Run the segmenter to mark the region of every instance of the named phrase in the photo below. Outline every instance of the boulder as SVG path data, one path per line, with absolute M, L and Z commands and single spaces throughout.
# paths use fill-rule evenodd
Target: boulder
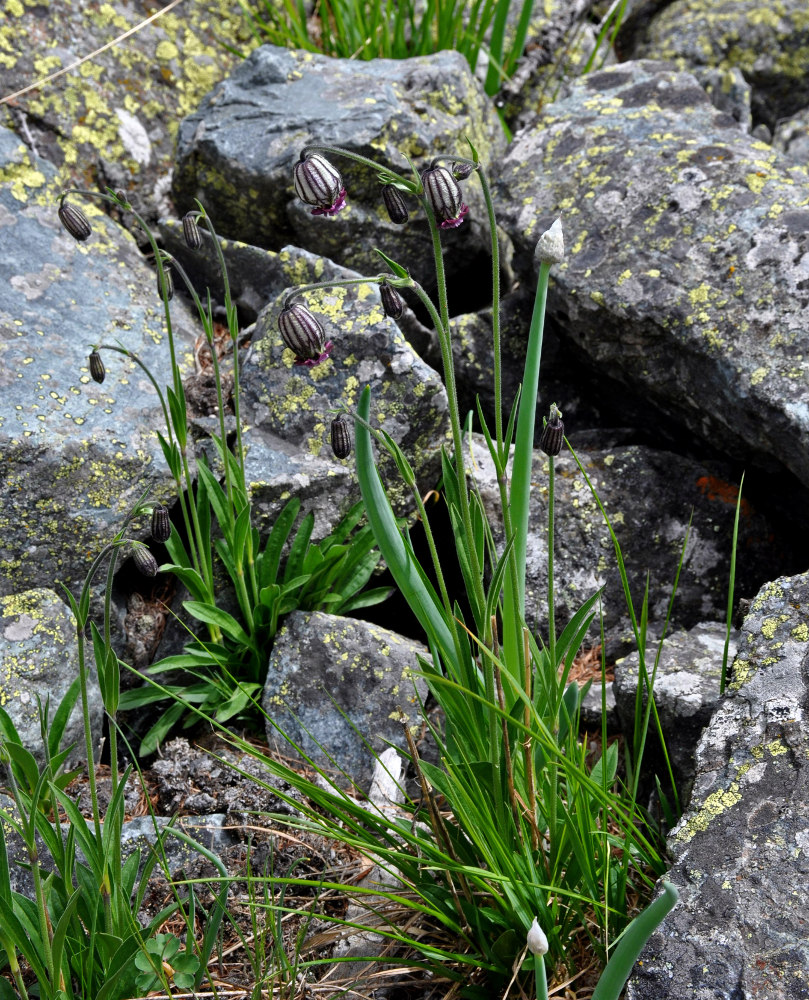
M 0 105 L 0 125 L 14 130 L 31 152 L 57 166 L 60 185 L 103 190 L 105 186 L 126 190 L 131 203 L 153 221 L 168 194 L 168 183 L 173 167 L 177 121 L 195 109 L 201 99 L 240 59 L 222 41 L 248 52 L 256 45 L 237 0 L 199 0 L 190 7 L 155 12 L 129 0 L 118 0 L 100 5 L 76 5 L 64 0 L 42 5 L 9 0 L 0 29 L 0 59 L 3 99 L 73 64 L 73 69 Z M 126 32 L 120 44 L 111 44 Z
M 762 588 L 743 623 L 728 695 L 717 709 L 696 750 L 696 777 L 690 806 L 668 839 L 674 864 L 667 878 L 679 888 L 680 903 L 646 945 L 628 986 L 627 1000 L 736 1000 L 757 997 L 780 1000 L 805 999 L 809 980 L 809 731 L 809 573 L 780 578 Z
M 38 704 L 38 698 L 44 708 L 49 700 L 49 718 L 52 719 L 70 686 L 79 675 L 79 666 L 75 620 L 63 601 L 51 590 L 43 588 L 0 597 L 0 704 L 11 719 L 22 744 L 42 766 L 45 760 Z M 88 641 L 86 656 L 89 672 L 88 695 L 94 757 L 100 755 L 104 710 L 93 664 L 92 647 Z M 73 762 L 86 759 L 84 725 L 80 697 L 73 708 L 64 733 L 62 748 L 76 745 L 69 758 Z
M 0 310 L 0 453 L 4 456 L 0 493 L 0 595 L 61 581 L 75 589 L 83 579 L 93 557 L 120 527 L 124 514 L 151 482 L 153 497 L 170 503 L 175 490 L 155 432 L 165 427 L 159 399 L 143 371 L 118 353 L 104 352 L 107 375 L 102 386 L 91 379 L 87 357 L 93 345 L 124 343 L 165 385 L 171 378 L 162 303 L 157 295 L 154 271 L 143 260 L 132 237 L 89 200 L 74 200 L 92 223 L 93 233 L 85 243 L 77 243 L 62 227 L 56 215 L 58 190 L 53 167 L 33 157 L 8 130 L 0 130 L 0 229 L 4 250 L 0 258 L 0 281 L 4 290 Z M 172 305 L 173 327 L 181 358 L 196 332 L 189 311 L 178 298 Z
M 605 376 L 626 387 L 627 396 L 641 398 L 698 441 L 769 468 L 787 468 L 805 486 L 809 484 L 809 340 L 804 317 L 809 304 L 809 249 L 807 245 L 809 174 L 769 147 L 742 133 L 731 116 L 717 112 L 693 77 L 655 63 L 637 62 L 591 74 L 573 86 L 570 97 L 550 106 L 536 128 L 519 134 L 505 159 L 498 191 L 500 220 L 516 244 L 515 265 L 529 271 L 536 241 L 554 215 L 563 214 L 567 260 L 554 268 L 548 303 L 550 317 Z
M 371 250 L 375 245 L 410 268 L 421 281 L 432 277 L 429 236 L 415 201 L 411 198 L 411 220 L 403 227 L 391 223 L 383 206 L 380 185 L 373 169 L 342 157 L 331 157 L 347 188 L 347 206 L 334 217 L 317 216 L 293 194 L 293 167 L 305 145 L 320 144 L 341 147 L 411 176 L 406 156 L 423 170 L 435 156 L 469 155 L 468 137 L 486 164 L 495 162 L 505 148 L 505 135 L 496 114 L 459 52 L 443 51 L 428 57 L 360 62 L 262 45 L 206 97 L 199 109 L 181 123 L 172 195 L 181 212 L 192 208 L 197 197 L 216 220 L 218 230 L 225 236 L 277 251 L 291 242 L 361 271 L 379 271 L 379 260 Z M 458 273 L 476 253 L 488 253 L 488 240 L 478 221 L 486 218 L 478 183 L 464 185 L 464 198 L 471 210 L 462 227 L 442 233 L 448 270 Z
M 618 45 L 623 57 L 665 59 L 686 70 L 702 67 L 738 67 L 752 87 L 753 118 L 772 129 L 778 119 L 789 116 L 809 105 L 809 23 L 804 0 L 782 0 L 765 6 L 756 0 L 679 0 L 663 5 L 657 0 L 640 4 L 619 35 Z
M 288 291 L 310 282 L 347 279 L 358 275 L 320 257 L 290 247 L 268 258 L 268 272 L 274 275 L 275 298 L 258 316 L 249 351 L 241 368 L 243 417 L 249 427 L 244 439 L 248 449 L 246 471 L 259 527 L 268 530 L 290 493 L 301 498 L 307 510 L 316 511 L 315 539 L 325 536 L 359 496 L 352 458 L 338 460 L 330 446 L 330 421 L 342 407 L 354 408 L 365 384 L 372 386 L 372 423 L 388 432 L 409 457 L 419 483 L 430 489 L 439 479 L 441 446 L 448 441 L 449 420 L 446 393 L 438 375 L 416 355 L 394 322 L 384 315 L 377 285 L 359 284 L 305 293 L 301 299 L 324 326 L 326 338 L 335 344 L 329 359 L 314 368 L 294 365 L 294 354 L 284 346 L 276 322 Z M 393 460 L 379 449 L 380 472 L 389 487 L 395 508 L 402 514 L 413 509 L 412 497 L 399 476 Z
M 732 533 L 738 487 L 722 477 L 728 471 L 717 464 L 708 467 L 673 453 L 633 445 L 580 453 L 579 458 L 609 516 L 624 557 L 630 590 L 638 619 L 649 574 L 649 622 L 663 627 L 686 534 L 688 538 L 670 627 L 689 628 L 704 620 L 723 620 L 726 614 Z M 587 598 L 601 587 L 608 663 L 636 646 L 613 547 L 603 516 L 571 454 L 565 450 L 556 460 L 555 528 L 556 624 L 559 632 Z M 547 545 L 548 457 L 535 451 L 527 555 L 526 606 L 529 624 L 543 635 L 547 634 Z M 772 574 L 774 564 L 770 522 L 743 500 L 736 583 L 737 594 L 752 593 Z M 472 453 L 468 462 L 488 512 L 499 510 L 495 471 L 483 437 L 472 435 Z M 597 617 L 590 634 L 592 644 L 598 644 L 599 625 Z
M 709 722 L 720 700 L 720 685 L 727 629 L 721 623 L 699 623 L 689 630 L 679 630 L 666 636 L 661 649 L 658 636 L 647 635 L 645 664 L 649 679 L 654 681 L 654 699 L 681 807 L 688 803 L 694 776 L 694 753 L 703 729 Z M 635 651 L 616 663 L 614 689 L 617 709 L 628 745 L 632 747 L 635 730 L 636 695 L 640 671 L 639 654 Z M 648 785 L 652 788 L 652 776 L 656 774 L 672 807 L 674 802 L 665 759 L 656 732 L 655 719 L 651 717 L 644 757 L 643 771 Z M 738 632 L 732 628 L 728 645 L 727 675 L 729 676 L 738 643 Z M 642 705 L 645 711 L 647 700 L 644 694 Z
M 262 705 L 267 717 L 267 736 L 271 747 L 276 745 L 284 756 L 291 752 L 287 738 L 317 764 L 333 775 L 339 784 L 355 784 L 366 790 L 371 780 L 375 757 L 389 745 L 406 748 L 402 723 L 417 724 L 421 719 L 420 705 L 427 695 L 426 683 L 417 676 L 419 656 L 429 659 L 430 653 L 424 645 L 363 621 L 320 613 L 292 612 L 277 635 L 270 658 Z

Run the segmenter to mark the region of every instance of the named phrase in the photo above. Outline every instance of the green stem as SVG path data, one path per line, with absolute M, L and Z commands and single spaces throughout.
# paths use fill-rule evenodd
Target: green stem
M 545 964 L 543 955 L 535 955 L 534 959 L 536 990 L 536 994 L 537 1000 L 548 1000 L 548 991 L 547 978 Z

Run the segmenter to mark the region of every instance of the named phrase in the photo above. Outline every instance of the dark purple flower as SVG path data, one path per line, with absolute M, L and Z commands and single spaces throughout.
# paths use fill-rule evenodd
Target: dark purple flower
M 153 508 L 151 520 L 151 533 L 153 540 L 162 543 L 168 540 L 171 534 L 171 523 L 168 509 L 165 505 L 159 504 Z
M 73 238 L 79 241 L 84 241 L 89 238 L 92 232 L 89 222 L 81 211 L 65 201 L 62 201 L 57 213 L 60 220 L 63 226 Z
M 105 367 L 101 355 L 97 350 L 93 350 L 88 357 L 90 373 L 93 380 L 100 384 L 104 382 L 106 374 Z
M 384 203 L 390 219 L 394 224 L 401 225 L 405 224 L 408 220 L 409 216 L 407 205 L 401 192 L 390 184 L 383 187 L 382 195 Z
M 397 290 L 386 282 L 383 282 L 380 287 L 380 293 L 384 311 L 389 318 L 397 319 L 402 316 L 404 309 L 404 302 Z
M 329 356 L 334 344 L 326 341 L 324 328 L 313 314 L 300 302 L 291 302 L 283 308 L 278 318 L 278 325 L 284 344 L 296 355 L 295 364 L 313 367 L 323 362 Z
M 421 176 L 425 194 L 442 229 L 455 228 L 459 226 L 468 212 L 468 206 L 463 203 L 461 190 L 450 170 L 441 166 L 437 166 L 424 171 Z
M 297 195 L 304 203 L 314 206 L 311 215 L 334 215 L 344 207 L 346 202 L 346 193 L 339 171 L 324 157 L 318 154 L 311 154 L 300 159 L 294 166 L 294 188 Z
M 144 575 L 150 577 L 156 576 L 158 572 L 158 565 L 157 561 L 149 549 L 139 543 L 132 554 L 133 560 L 137 569 Z
M 183 216 L 182 223 L 183 233 L 186 246 L 190 249 L 195 251 L 201 248 L 202 239 L 197 222 L 197 213 L 192 211 Z
M 564 437 L 564 425 L 562 421 L 562 414 L 555 403 L 550 406 L 549 418 L 546 423 L 540 439 L 540 449 L 548 455 L 554 457 L 560 453 Z
M 331 421 L 331 445 L 334 455 L 339 459 L 343 460 L 349 457 L 352 447 L 351 433 L 345 416 L 342 414 Z

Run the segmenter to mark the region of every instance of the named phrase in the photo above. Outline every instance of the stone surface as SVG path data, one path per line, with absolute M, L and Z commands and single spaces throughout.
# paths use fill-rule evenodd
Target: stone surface
M 79 245 L 62 227 L 56 215 L 58 188 L 52 166 L 32 158 L 12 133 L 0 129 L 0 287 L 0 452 L 4 469 L 0 489 L 0 595 L 61 581 L 75 589 L 84 576 L 92 558 L 119 528 L 124 514 L 151 481 L 155 498 L 168 498 L 174 490 L 155 431 L 165 427 L 157 396 L 142 370 L 117 353 L 105 352 L 107 376 L 102 386 L 91 380 L 86 359 L 93 345 L 122 343 L 141 358 L 163 384 L 171 378 L 162 305 L 156 295 L 154 272 L 146 265 L 131 236 L 89 201 L 76 200 L 93 225 L 93 236 Z M 186 307 L 177 299 L 173 305 L 174 332 L 181 358 L 196 331 Z
M 636 33 L 628 52 L 626 44 L 628 32 L 622 35 L 624 53 L 636 58 L 665 59 L 684 69 L 706 66 L 738 67 L 751 85 L 754 119 L 772 127 L 779 118 L 786 117 L 809 105 L 809 21 L 804 0 L 780 0 L 776 3 L 762 5 L 758 0 L 675 0 L 661 8 L 656 0 L 645 6 L 650 12 L 660 10 L 646 20 L 646 27 Z
M 696 750 L 696 778 L 690 808 L 669 837 L 674 862 L 669 878 L 680 890 L 680 903 L 650 940 L 630 981 L 626 1000 L 804 1000 L 809 994 L 809 763 L 809 573 L 768 583 L 755 598 L 742 628 L 728 697 L 721 703 Z
M 467 135 L 487 164 L 495 161 L 505 148 L 505 135 L 495 113 L 460 54 L 449 51 L 407 60 L 351 61 L 263 46 L 242 63 L 181 125 L 173 193 L 179 211 L 191 209 L 197 197 L 216 220 L 220 234 L 277 251 L 289 242 L 323 254 L 347 266 L 377 274 L 380 262 L 370 249 L 377 246 L 412 269 L 416 277 L 431 276 L 429 243 L 425 222 L 411 198 L 411 221 L 404 226 L 392 225 L 383 206 L 375 170 L 344 158 L 332 157 L 347 188 L 347 207 L 333 217 L 316 216 L 295 197 L 292 186 L 293 166 L 306 144 L 341 146 L 410 176 L 405 155 L 423 170 L 434 156 L 468 155 Z M 475 253 L 486 252 L 488 240 L 477 230 L 485 215 L 479 185 L 473 182 L 464 185 L 464 197 L 471 210 L 462 227 L 442 234 L 448 269 L 457 271 Z
M 246 52 L 255 46 L 239 4 L 230 0 L 198 0 L 190 5 L 175 6 L 152 21 L 65 74 L 0 105 L 0 124 L 14 130 L 30 151 L 57 166 L 60 186 L 102 190 L 107 186 L 126 189 L 131 203 L 154 220 L 158 204 L 166 199 L 179 122 L 240 59 L 225 47 L 224 39 Z M 159 10 L 126 0 L 90 5 L 55 0 L 44 5 L 28 0 L 8 0 L 0 30 L 1 100 L 103 47 Z
M 806 165 L 809 161 L 809 108 L 790 119 L 778 122 L 773 137 L 773 146 L 796 163 Z
M 276 322 L 288 291 L 310 282 L 349 278 L 357 275 L 324 259 L 291 247 L 267 261 L 276 277 L 276 297 L 260 315 L 241 372 L 243 415 L 250 428 L 244 439 L 249 449 L 246 466 L 258 527 L 267 530 L 291 492 L 316 514 L 315 538 L 323 537 L 360 497 L 352 459 L 336 460 L 330 446 L 330 422 L 341 407 L 354 408 L 365 384 L 372 386 L 371 422 L 387 431 L 407 454 L 420 484 L 430 489 L 440 476 L 440 449 L 448 436 L 447 396 L 438 375 L 414 353 L 396 325 L 384 315 L 377 285 L 363 284 L 304 293 L 302 300 L 323 326 L 334 347 L 328 360 L 313 368 L 294 365 L 294 354 L 284 346 Z M 388 455 L 379 456 L 382 478 L 390 484 L 393 502 L 400 513 L 413 509 L 413 501 Z
M 694 753 L 703 729 L 709 722 L 720 700 L 720 685 L 726 633 L 725 627 L 718 623 L 699 623 L 688 631 L 680 630 L 666 637 L 658 661 L 659 637 L 649 635 L 645 663 L 650 681 L 654 677 L 655 703 L 681 805 L 687 805 L 694 777 Z M 636 694 L 640 671 L 639 654 L 635 651 L 616 663 L 614 689 L 616 705 L 626 739 L 631 747 L 635 729 Z M 673 801 L 668 773 L 652 717 L 644 755 L 644 772 L 651 786 L 651 775 L 656 774 L 669 801 Z M 728 649 L 728 676 L 737 650 L 738 633 L 732 629 Z M 643 710 L 648 702 L 644 695 Z
M 269 742 L 287 756 L 292 751 L 282 734 L 292 740 L 316 763 L 335 776 L 338 783 L 355 783 L 365 791 L 371 779 L 374 763 L 372 752 L 380 753 L 389 744 L 401 748 L 406 745 L 401 723 L 406 719 L 413 725 L 420 717 L 419 704 L 427 695 L 426 683 L 413 675 L 419 668 L 416 656 L 429 657 L 429 651 L 421 644 L 363 621 L 320 613 L 295 612 L 288 616 L 274 643 L 261 705 L 268 716 L 266 729 Z
M 598 369 L 712 447 L 766 466 L 776 460 L 809 485 L 809 341 L 804 316 L 809 304 L 809 247 L 807 243 L 809 178 L 805 167 L 794 165 L 771 148 L 741 133 L 732 117 L 717 113 L 693 77 L 653 63 L 637 62 L 590 75 L 574 86 L 570 97 L 549 107 L 537 127 L 517 137 L 504 162 L 498 193 L 500 219 L 516 245 L 515 264 L 529 269 L 537 238 L 556 214 L 563 213 L 567 259 L 553 270 L 548 302 L 549 314 Z
M 49 698 L 49 714 L 52 718 L 68 689 L 79 674 L 79 667 L 75 620 L 65 604 L 54 591 L 43 588 L 0 597 L 0 704 L 15 726 L 21 742 L 41 764 L 45 761 L 37 699 L 44 705 Z M 73 708 L 64 733 L 62 748 L 75 744 L 70 760 L 86 760 L 83 716 L 80 697 Z M 94 754 L 98 756 L 104 715 L 100 692 L 93 668 L 87 685 Z M 92 664 L 92 647 L 86 652 Z
M 621 446 L 578 455 L 610 518 L 622 551 L 638 618 L 649 572 L 649 621 L 663 626 L 689 521 L 693 513 L 671 624 L 686 629 L 704 620 L 725 618 L 732 531 L 738 487 L 724 479 L 721 465 L 706 467 L 677 455 L 640 446 Z M 603 516 L 569 452 L 565 451 L 556 459 L 555 513 L 556 626 L 559 631 L 588 597 L 602 586 L 608 662 L 634 648 L 634 639 L 613 547 Z M 537 450 L 534 461 L 527 556 L 526 606 L 529 623 L 546 635 L 548 458 Z M 744 501 L 740 524 L 737 594 L 751 593 L 773 574 L 771 528 L 766 520 Z M 469 461 L 487 510 L 499 510 L 495 472 L 483 437 L 473 435 L 473 453 Z M 590 633 L 591 644 L 597 644 L 599 627 L 597 618 Z

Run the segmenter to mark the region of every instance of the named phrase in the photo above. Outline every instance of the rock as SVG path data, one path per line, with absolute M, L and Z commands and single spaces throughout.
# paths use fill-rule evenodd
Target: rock
M 495 113 L 461 54 L 449 51 L 406 60 L 353 61 L 263 46 L 246 59 L 233 74 L 208 95 L 198 111 L 181 122 L 172 196 L 181 212 L 192 208 L 197 197 L 215 219 L 220 234 L 277 251 L 289 242 L 318 252 L 346 266 L 377 274 L 381 263 L 371 249 L 375 245 L 410 268 L 421 281 L 432 277 L 429 243 L 414 200 L 410 198 L 411 220 L 404 227 L 391 224 L 382 203 L 380 185 L 373 169 L 341 157 L 332 158 L 347 188 L 347 207 L 333 217 L 316 216 L 295 197 L 292 185 L 293 167 L 302 148 L 311 143 L 343 147 L 411 176 L 405 154 L 423 170 L 434 156 L 468 155 L 467 135 L 485 163 L 494 163 L 505 147 L 505 135 Z M 441 234 L 448 269 L 455 271 L 468 267 L 471 255 L 488 253 L 488 238 L 478 229 L 486 217 L 478 183 L 464 185 L 464 197 L 470 208 L 467 224 Z
M 620 446 L 605 451 L 583 452 L 578 455 L 610 518 L 622 550 L 638 620 L 648 572 L 649 578 L 649 623 L 664 623 L 691 512 L 691 526 L 670 627 L 689 628 L 701 621 L 725 618 L 732 534 L 737 488 L 722 477 L 728 471 L 717 465 L 707 467 L 677 455 L 640 446 Z M 587 598 L 601 587 L 608 662 L 634 648 L 635 643 L 613 547 L 603 516 L 569 452 L 565 451 L 556 460 L 555 527 L 556 624 L 559 632 Z M 530 625 L 543 635 L 547 634 L 547 518 L 548 458 L 537 450 L 534 461 L 527 556 L 526 606 Z M 776 564 L 771 544 L 771 526 L 747 504 L 740 522 L 737 593 L 754 592 Z M 486 511 L 499 510 L 495 472 L 483 437 L 472 435 L 473 451 L 468 463 L 479 486 Z M 598 618 L 589 634 L 593 645 L 598 644 Z
M 708 68 L 693 68 L 693 74 L 704 89 L 714 107 L 719 111 L 728 114 L 736 121 L 743 132 L 750 132 L 753 128 L 751 105 L 752 89 L 738 67 L 724 68 L 710 67 Z
M 776 149 L 783 153 L 797 164 L 806 165 L 809 160 L 809 108 L 792 118 L 778 123 L 773 136 L 773 144 Z
M 75 620 L 65 604 L 54 591 L 43 588 L 0 597 L 0 703 L 15 727 L 22 743 L 41 765 L 45 762 L 37 698 L 41 700 L 43 708 L 49 699 L 49 718 L 53 718 L 69 687 L 79 675 L 79 666 Z M 97 759 L 100 752 L 104 711 L 93 664 L 92 647 L 88 639 L 86 655 L 90 672 L 88 691 L 93 752 Z M 69 759 L 74 762 L 86 759 L 83 715 L 80 696 L 70 715 L 61 745 L 62 749 L 75 744 Z
M 790 578 L 783 577 L 761 588 L 743 624 L 729 692 L 706 729 L 696 751 L 696 778 L 690 807 L 669 838 L 674 864 L 668 877 L 680 890 L 680 903 L 648 943 L 628 985 L 627 1000 L 738 1000 L 760 996 L 773 1000 L 796 1000 L 809 996 L 809 939 L 806 922 L 809 904 L 809 742 L 806 711 L 809 698 L 809 573 Z
M 725 626 L 719 623 L 701 623 L 686 631 L 681 629 L 666 637 L 658 661 L 659 637 L 648 635 L 645 662 L 650 681 L 655 670 L 654 685 L 655 703 L 681 806 L 688 804 L 694 776 L 694 753 L 702 732 L 720 701 L 720 685 L 726 633 Z M 628 745 L 632 747 L 635 728 L 636 694 L 640 671 L 639 656 L 636 651 L 616 663 L 614 688 L 617 709 Z M 667 769 L 652 716 L 645 748 L 643 770 L 651 787 L 651 776 L 656 774 L 672 807 L 674 802 Z M 727 662 L 729 675 L 738 644 L 738 632 L 731 630 Z M 648 702 L 644 694 L 643 711 Z
M 377 286 L 364 284 L 306 293 L 302 299 L 322 324 L 334 348 L 328 360 L 314 368 L 296 367 L 278 332 L 277 318 L 289 290 L 314 281 L 347 279 L 357 275 L 326 260 L 293 248 L 286 248 L 272 261 L 277 275 L 276 298 L 258 317 L 250 351 L 242 364 L 241 375 L 244 420 L 251 426 L 244 439 L 249 448 L 246 469 L 259 528 L 268 530 L 290 493 L 299 497 L 316 516 L 315 539 L 324 537 L 359 496 L 352 460 L 336 460 L 330 446 L 330 425 L 337 409 L 355 407 L 359 393 L 367 383 L 372 387 L 372 421 L 395 439 L 412 463 L 419 483 L 435 484 L 440 474 L 440 448 L 447 439 L 449 423 L 446 394 L 439 376 L 415 354 L 395 324 L 383 312 Z M 380 472 L 391 489 L 392 500 L 400 514 L 412 510 L 413 501 L 387 454 L 380 455 Z
M 267 715 L 267 735 L 271 747 L 277 745 L 283 754 L 290 754 L 284 735 L 302 749 L 305 754 L 328 772 L 339 769 L 335 779 L 340 785 L 347 780 L 367 789 L 375 763 L 368 750 L 379 754 L 388 744 L 401 748 L 406 746 L 401 723 L 407 719 L 412 726 L 420 720 L 419 702 L 427 696 L 426 683 L 413 673 L 419 670 L 417 656 L 429 658 L 429 651 L 423 645 L 366 622 L 320 613 L 292 612 L 278 634 L 271 653 L 262 706 Z
M 809 342 L 804 316 L 809 304 L 809 254 L 807 247 L 809 176 L 772 149 L 741 133 L 732 117 L 718 114 L 692 76 L 640 61 L 590 75 L 574 86 L 570 97 L 549 107 L 538 128 L 518 136 L 505 160 L 498 191 L 500 221 L 516 244 L 515 266 L 529 267 L 537 238 L 556 214 L 563 212 L 567 260 L 553 269 L 548 304 L 550 316 L 601 372 L 687 430 L 694 439 L 767 467 L 786 467 L 805 485 L 809 484 L 809 407 L 807 401 Z
M 177 124 L 240 59 L 226 48 L 223 38 L 245 51 L 255 46 L 239 4 L 230 0 L 201 0 L 188 10 L 183 7 L 163 14 L 127 36 L 122 44 L 107 45 L 154 13 L 128 0 L 119 0 L 100 6 L 78 6 L 58 0 L 46 7 L 10 0 L 0 32 L 0 47 L 3 81 L 2 98 L 82 59 L 79 67 L 0 106 L 0 124 L 14 130 L 32 152 L 57 166 L 60 187 L 125 189 L 132 204 L 154 221 L 157 202 L 165 200 L 165 180 L 172 170 Z M 99 49 L 89 61 L 83 58 L 95 48 Z
M 92 558 L 120 527 L 125 513 L 151 481 L 154 497 L 170 503 L 174 488 L 155 431 L 165 425 L 156 394 L 142 370 L 120 355 L 105 351 L 106 379 L 100 386 L 90 378 L 87 358 L 92 345 L 124 342 L 163 383 L 170 379 L 162 306 L 156 295 L 154 272 L 146 265 L 130 235 L 99 210 L 94 202 L 75 199 L 93 225 L 93 236 L 78 245 L 62 227 L 56 215 L 58 188 L 51 165 L 31 157 L 10 132 L 0 129 L 0 231 L 5 252 L 0 257 L 0 281 L 4 290 L 0 311 L 0 452 L 3 456 L 3 475 L 0 489 L 0 595 L 52 584 L 57 578 L 75 590 L 83 580 Z M 175 299 L 174 333 L 180 352 L 192 341 L 193 325 L 186 307 Z
M 618 43 L 624 57 L 665 59 L 686 70 L 698 67 L 738 67 L 752 87 L 753 117 L 773 128 L 778 119 L 792 115 L 809 104 L 809 28 L 804 0 L 780 0 L 777 4 L 764 7 L 756 0 L 676 0 L 661 8 L 660 0 L 646 4 L 646 27 L 638 31 L 641 11 L 622 30 Z M 634 37 L 628 46 L 631 31 Z

